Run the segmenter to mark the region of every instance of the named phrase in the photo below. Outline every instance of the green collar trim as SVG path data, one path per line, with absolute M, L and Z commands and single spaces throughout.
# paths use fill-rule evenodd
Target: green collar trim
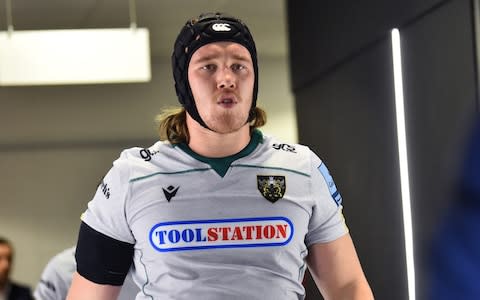
M 225 157 L 219 158 L 211 158 L 200 155 L 195 152 L 185 143 L 176 144 L 177 146 L 189 155 L 196 159 L 209 165 L 223 178 L 233 162 L 238 159 L 246 156 L 253 152 L 260 143 L 263 143 L 263 135 L 258 129 L 253 130 L 249 144 L 239 152 L 233 155 Z

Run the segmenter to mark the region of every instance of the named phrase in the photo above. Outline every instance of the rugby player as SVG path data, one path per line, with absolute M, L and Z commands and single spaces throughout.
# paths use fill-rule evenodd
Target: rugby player
M 307 266 L 325 299 L 374 299 L 363 272 L 342 214 L 342 199 L 327 168 L 320 158 L 306 146 L 285 143 L 262 133 L 258 128 L 266 123 L 266 113 L 256 105 L 259 79 L 256 47 L 250 31 L 241 20 L 221 13 L 207 13 L 188 21 L 181 30 L 174 44 L 172 63 L 175 88 L 182 108 L 163 112 L 159 117 L 160 141 L 148 148 L 133 148 L 123 151 L 103 180 L 82 218 L 76 253 L 77 269 L 67 300 L 115 299 L 132 264 L 133 278 L 140 288 L 136 299 L 268 299 L 303 299 L 306 293 L 302 283 Z

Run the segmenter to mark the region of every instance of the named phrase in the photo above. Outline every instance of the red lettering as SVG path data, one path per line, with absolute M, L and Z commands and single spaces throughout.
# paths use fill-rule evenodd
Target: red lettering
M 268 239 L 270 239 L 274 237 L 275 235 L 275 228 L 271 225 L 266 225 L 263 229 L 263 235 Z
M 236 227 L 235 226 L 233 235 L 231 239 L 232 240 L 244 240 L 243 236 L 242 235 L 241 229 L 240 227 Z
M 214 241 L 218 240 L 218 234 L 216 230 L 216 228 L 209 228 L 207 231 L 208 241 Z
M 275 224 L 273 225 L 259 225 L 239 226 L 231 227 L 227 226 L 223 227 L 214 227 L 208 228 L 207 233 L 207 239 L 209 242 L 235 240 L 241 241 L 242 240 L 250 240 L 275 239 L 286 239 L 288 235 L 289 224 Z
M 254 226 L 244 226 L 243 228 L 245 232 L 246 230 L 246 235 L 245 239 L 250 240 L 252 239 L 252 231 L 254 230 Z
M 261 234 L 262 234 L 261 230 L 262 232 L 262 227 L 261 225 L 257 225 L 255 226 L 256 230 L 256 239 L 260 239 L 262 238 Z
M 278 232 L 277 230 L 277 234 L 276 238 L 281 238 L 279 237 L 286 238 L 287 236 L 287 224 L 278 224 L 276 225 Z
M 225 241 L 225 240 L 229 240 L 228 235 L 228 234 L 231 230 L 231 228 L 227 227 L 221 227 L 223 228 L 218 228 L 220 229 L 222 234 L 222 238 L 221 239 Z

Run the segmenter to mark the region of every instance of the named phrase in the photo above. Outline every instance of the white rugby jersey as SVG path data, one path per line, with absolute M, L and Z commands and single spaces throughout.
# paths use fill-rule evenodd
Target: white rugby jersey
M 123 151 L 103 180 L 81 219 L 93 229 L 117 240 L 134 244 L 134 279 L 141 290 L 136 299 L 273 299 L 303 299 L 305 292 L 302 282 L 306 266 L 307 247 L 315 243 L 325 243 L 336 239 L 348 232 L 341 211 L 341 198 L 323 162 L 308 147 L 282 143 L 255 130 L 248 146 L 236 155 L 219 159 L 209 159 L 196 154 L 185 145 L 172 145 L 166 142 L 158 142 L 148 149 L 134 148 Z

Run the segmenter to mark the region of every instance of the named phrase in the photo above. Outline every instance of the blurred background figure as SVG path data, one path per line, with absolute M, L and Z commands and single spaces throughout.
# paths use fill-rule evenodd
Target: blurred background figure
M 33 293 L 36 300 L 65 300 L 72 281 L 73 274 L 76 270 L 75 252 L 76 246 L 64 250 L 53 257 L 47 264 L 42 273 L 41 278 Z M 129 272 L 125 280 L 119 295 L 118 300 L 134 300 L 139 289 L 133 281 L 131 274 Z
M 459 178 L 457 191 L 455 195 L 450 209 L 439 229 L 432 245 L 430 299 L 440 300 L 449 299 L 476 300 L 480 299 L 480 178 L 480 115 L 476 113 L 473 124 L 473 130 L 467 145 L 465 158 Z
M 30 288 L 26 286 L 13 282 L 10 278 L 10 272 L 12 268 L 13 263 L 14 251 L 12 244 L 6 238 L 0 237 L 0 300 L 33 300 Z
M 42 273 L 41 278 L 34 291 L 34 296 L 36 300 L 52 300 L 56 299 L 63 300 L 65 299 L 72 279 L 72 275 L 76 269 L 76 265 L 74 260 L 75 246 L 70 248 L 66 249 L 54 256 L 47 264 Z

